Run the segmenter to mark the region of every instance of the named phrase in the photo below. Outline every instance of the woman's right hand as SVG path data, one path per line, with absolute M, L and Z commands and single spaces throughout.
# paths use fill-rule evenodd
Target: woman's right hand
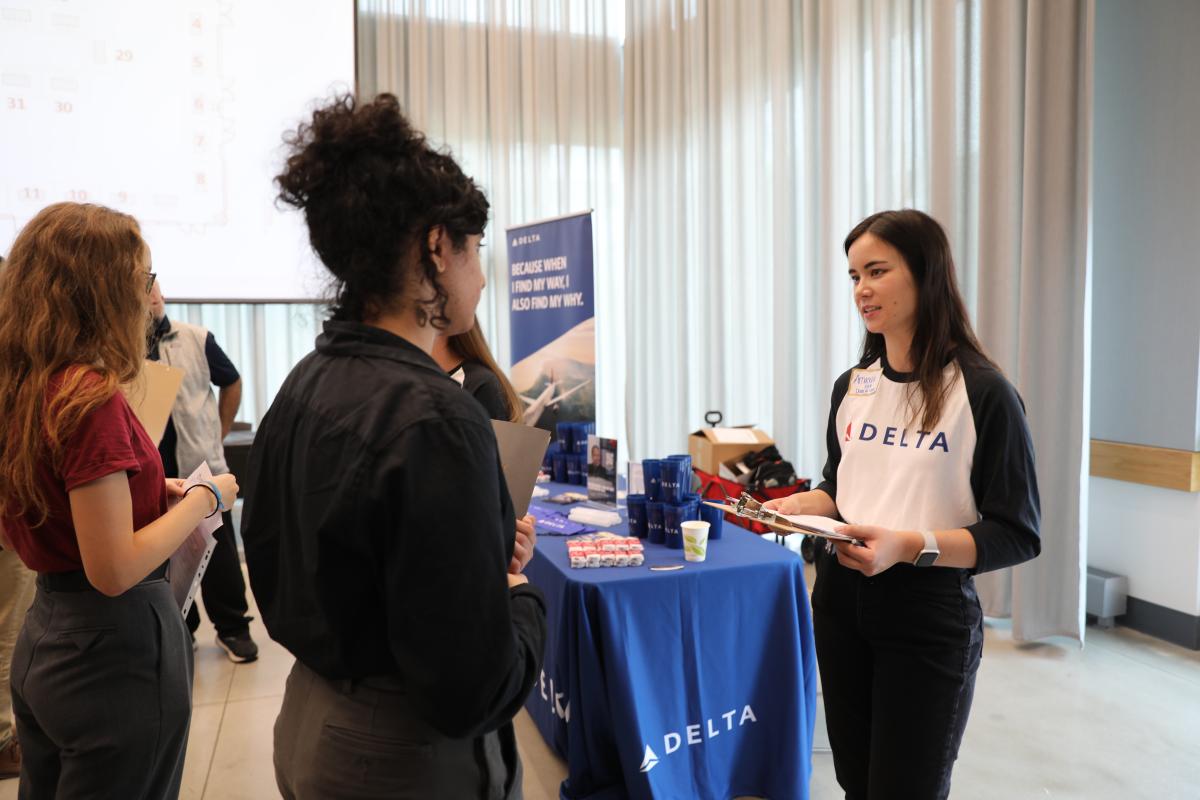
M 222 503 L 226 510 L 231 510 L 237 498 L 239 487 L 235 476 L 231 472 L 212 476 L 212 481 L 216 486 L 221 496 Z
M 522 574 L 517 574 L 507 573 L 508 586 L 510 589 L 520 585 L 527 584 L 528 582 L 528 578 Z
M 807 515 L 826 516 L 824 500 L 829 499 L 822 491 L 819 498 L 816 491 L 797 492 L 787 497 L 773 499 L 763 503 L 764 509 L 791 516 L 798 515 Z

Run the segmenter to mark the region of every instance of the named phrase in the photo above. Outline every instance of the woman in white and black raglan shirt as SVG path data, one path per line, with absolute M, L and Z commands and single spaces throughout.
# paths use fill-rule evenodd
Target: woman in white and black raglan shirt
M 859 223 L 844 241 L 856 306 L 866 325 L 862 359 L 834 383 L 827 435 L 828 459 L 818 488 L 767 504 L 785 513 L 839 517 L 850 524 L 840 530 L 865 541 L 865 547 L 837 544 L 832 553 L 820 547 L 812 603 L 817 654 L 837 778 L 849 798 L 944 798 L 949 794 L 951 772 L 967 721 L 983 644 L 982 614 L 972 575 L 1029 560 L 1039 554 L 1039 503 L 1031 441 L 1020 396 L 978 345 L 957 288 L 948 240 L 937 222 L 919 210 L 881 211 Z

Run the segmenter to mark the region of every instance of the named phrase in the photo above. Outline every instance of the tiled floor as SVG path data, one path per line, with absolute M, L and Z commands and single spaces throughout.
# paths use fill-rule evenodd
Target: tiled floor
M 1089 627 L 1084 650 L 1068 640 L 1027 646 L 1014 644 L 1007 623 L 989 623 L 974 709 L 955 773 L 953 797 L 974 800 L 1041 798 L 1192 800 L 1200 797 L 1200 655 L 1121 628 L 1111 632 Z M 193 717 L 182 796 L 188 800 L 261 800 L 276 797 L 271 760 L 272 729 L 292 657 L 268 639 L 258 620 L 251 631 L 263 652 L 254 664 L 233 665 L 213 643 L 213 632 L 207 625 L 199 632 Z M 524 712 L 516 720 L 524 767 L 526 800 L 555 800 L 566 766 L 547 747 Z M 816 753 L 810 793 L 815 800 L 840 797 L 829 754 Z M 16 799 L 16 780 L 0 781 L 0 800 Z

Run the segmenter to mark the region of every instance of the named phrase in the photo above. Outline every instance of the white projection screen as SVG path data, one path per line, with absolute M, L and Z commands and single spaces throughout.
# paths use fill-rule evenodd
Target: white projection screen
M 308 244 L 301 213 L 276 206 L 273 179 L 283 161 L 282 133 L 305 119 L 319 100 L 354 89 L 354 0 L 0 0 L 0 255 L 6 255 L 19 229 L 42 207 L 65 200 L 99 203 L 134 215 L 140 222 L 168 301 L 264 302 L 313 300 L 321 297 L 326 283 Z

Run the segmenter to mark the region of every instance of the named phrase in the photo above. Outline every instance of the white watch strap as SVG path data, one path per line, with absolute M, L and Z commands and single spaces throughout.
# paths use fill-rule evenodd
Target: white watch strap
M 936 538 L 931 530 L 922 530 L 921 533 L 924 539 L 923 551 L 932 551 L 940 554 L 940 550 Z
M 935 536 L 932 531 L 927 530 L 920 531 L 924 541 L 922 549 L 914 560 L 912 565 L 920 567 L 925 567 L 932 566 L 940 555 L 940 550 Z M 928 558 L 931 553 L 933 558 Z

